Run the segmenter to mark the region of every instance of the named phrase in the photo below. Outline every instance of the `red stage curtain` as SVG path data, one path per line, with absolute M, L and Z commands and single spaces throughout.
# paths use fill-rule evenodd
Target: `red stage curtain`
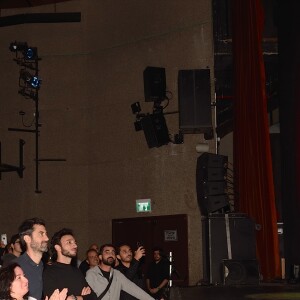
M 247 213 L 256 223 L 261 225 L 261 230 L 257 231 L 257 255 L 264 280 L 269 280 L 280 277 L 281 273 L 275 201 L 268 120 L 265 87 L 265 74 L 262 50 L 262 37 L 264 16 L 261 0 L 232 0 L 233 40 L 234 93 L 234 131 L 233 135 L 234 143 L 235 198 L 236 210 Z

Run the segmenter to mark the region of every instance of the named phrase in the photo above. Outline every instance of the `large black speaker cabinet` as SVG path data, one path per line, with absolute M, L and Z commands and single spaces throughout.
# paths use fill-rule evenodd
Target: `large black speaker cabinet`
M 155 67 L 148 67 L 144 70 L 143 74 L 144 82 L 144 91 L 145 101 L 147 102 L 156 101 L 160 101 L 165 99 L 166 91 L 166 81 L 165 68 Z
M 169 138 L 169 134 L 165 119 L 162 113 L 157 113 L 150 115 L 146 115 L 145 117 L 141 119 L 141 125 L 149 148 L 158 147 L 168 144 L 170 140 Z
M 228 199 L 227 195 L 223 195 L 225 194 L 221 195 L 212 195 L 202 196 L 201 198 L 201 202 L 199 203 L 201 211 L 202 214 L 205 215 L 218 211 L 226 207 L 228 207 Z
M 244 284 L 251 285 L 258 285 L 260 277 L 258 264 L 257 260 L 223 260 L 223 265 L 224 285 L 240 285 Z
M 230 213 L 228 214 L 213 214 L 207 217 L 202 220 L 204 255 L 203 259 L 204 263 L 204 273 L 207 280 L 212 284 L 223 284 L 223 260 L 230 259 L 239 261 L 242 260 L 256 260 L 256 248 L 255 225 L 253 221 L 243 213 Z
M 228 158 L 227 156 L 211 153 L 206 152 L 204 153 L 198 157 L 197 164 L 200 166 L 198 167 L 215 168 L 227 168 L 228 162 Z
M 195 70 L 180 70 L 178 74 L 178 87 L 179 109 L 179 126 L 181 131 L 185 133 L 195 133 L 193 132 L 205 133 L 209 132 L 212 127 L 211 93 L 210 78 L 210 69 L 197 69 Z
M 197 158 L 196 176 L 196 180 L 197 198 L 200 209 L 202 215 L 206 215 L 229 207 L 229 202 L 227 192 L 227 180 L 226 182 L 228 157 L 211 153 L 204 153 Z

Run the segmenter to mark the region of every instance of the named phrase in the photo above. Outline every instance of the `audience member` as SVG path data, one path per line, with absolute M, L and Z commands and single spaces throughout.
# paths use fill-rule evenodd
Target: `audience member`
M 0 270 L 0 299 L 5 300 L 23 300 L 25 295 L 27 294 L 29 289 L 28 284 L 28 280 L 25 276 L 23 271 L 20 266 L 16 263 L 11 263 L 9 266 L 5 267 Z M 63 289 L 60 293 L 59 290 L 54 291 L 49 300 L 64 300 L 66 297 L 67 289 Z M 47 296 L 45 300 L 48 300 Z
M 86 277 L 87 281 L 98 297 L 98 299 L 109 300 L 120 300 L 120 291 L 123 290 L 129 294 L 141 300 L 153 300 L 153 298 L 140 288 L 128 279 L 119 271 L 112 268 L 115 265 L 116 255 L 114 246 L 110 244 L 105 244 L 100 247 L 100 254 L 99 256 L 100 262 L 99 266 L 94 267 L 88 270 Z
M 98 266 L 99 262 L 99 258 L 98 253 L 95 249 L 89 249 L 86 254 L 86 259 L 80 264 L 79 268 L 83 274 L 85 277 L 87 272 L 89 268 L 96 266 Z
M 19 232 L 21 244 L 25 251 L 26 252 L 14 260 L 19 264 L 26 275 L 29 282 L 29 296 L 38 300 L 42 299 L 43 284 L 42 279 L 43 267 L 43 263 L 41 260 L 44 252 L 47 252 L 48 248 L 48 240 L 49 240 L 45 226 L 45 222 L 41 219 L 37 218 L 32 218 L 24 221 L 19 228 Z
M 67 300 L 96 300 L 97 297 L 88 285 L 83 275 L 80 270 L 71 264 L 71 260 L 77 256 L 77 244 L 73 234 L 72 230 L 64 228 L 54 234 L 51 240 L 52 264 L 46 268 L 43 274 L 44 294 L 48 296 L 52 294 L 55 289 L 68 288 L 68 295 Z
M 153 261 L 149 266 L 146 278 L 146 283 L 147 289 L 151 295 L 157 299 L 159 299 L 163 298 L 169 281 L 169 267 L 170 265 L 168 260 L 164 258 L 162 254 L 163 252 L 161 248 L 154 248 L 153 251 Z
M 8 245 L 8 248 L 9 250 L 7 254 L 3 255 L 2 260 L 3 264 L 1 265 L 4 267 L 8 266 L 12 261 L 21 255 L 22 251 L 21 245 L 20 238 L 19 234 L 16 234 L 11 237 L 10 242 Z
M 93 249 L 97 251 L 98 254 L 99 252 L 99 246 L 96 244 L 94 243 L 90 245 L 89 249 Z
M 0 241 L 0 268 L 2 265 L 2 258 L 4 254 L 5 256 L 6 252 L 6 245 L 2 242 L 4 241 Z
M 145 256 L 145 248 L 141 245 L 135 252 L 134 258 L 133 256 L 132 250 L 130 246 L 126 244 L 121 244 L 117 249 L 118 254 L 117 256 L 119 263 L 116 269 L 123 273 L 127 278 L 133 282 L 138 286 L 144 290 L 144 285 L 143 280 L 142 271 L 140 267 L 140 259 Z M 138 299 L 121 290 L 120 300 L 131 300 Z

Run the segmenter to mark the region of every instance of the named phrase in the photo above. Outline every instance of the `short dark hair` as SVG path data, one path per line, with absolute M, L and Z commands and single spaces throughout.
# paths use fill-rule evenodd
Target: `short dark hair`
M 19 234 L 16 234 L 12 235 L 10 240 L 10 244 L 15 244 L 15 243 L 19 238 L 20 240 L 20 235 Z
M 118 254 L 119 256 L 120 252 L 120 248 L 124 246 L 127 246 L 131 248 L 131 246 L 127 243 L 121 243 L 117 245 L 116 250 L 116 254 Z
M 51 255 L 51 259 L 54 261 L 58 260 L 57 259 L 57 252 L 55 248 L 55 245 L 60 245 L 61 247 L 61 238 L 66 235 L 69 235 L 74 236 L 72 229 L 64 228 L 53 234 L 55 235 L 52 236 L 50 248 Z
M 159 251 L 160 256 L 164 256 L 164 252 L 162 248 L 161 247 L 157 247 L 157 246 L 153 248 L 153 254 L 155 251 Z
M 0 271 L 0 299 L 13 300 L 15 299 L 11 296 L 11 285 L 15 278 L 15 273 L 14 271 L 16 267 L 20 267 L 20 265 L 16 263 L 12 263 L 6 267 L 1 268 Z
M 26 251 L 26 244 L 24 238 L 25 234 L 26 235 L 32 236 L 30 235 L 32 234 L 34 225 L 41 225 L 45 226 L 45 221 L 42 219 L 35 217 L 34 218 L 28 219 L 27 219 L 20 225 L 18 230 L 19 232 L 19 234 L 21 245 L 24 251 L 25 249 Z
M 107 247 L 111 247 L 115 249 L 116 250 L 114 245 L 110 244 L 106 243 L 108 244 L 105 244 L 101 245 L 99 252 L 99 255 L 102 255 L 103 253 L 104 248 Z

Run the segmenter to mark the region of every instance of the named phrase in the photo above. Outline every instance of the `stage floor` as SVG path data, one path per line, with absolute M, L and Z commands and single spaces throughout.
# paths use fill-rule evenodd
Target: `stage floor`
M 185 287 L 172 287 L 170 295 L 170 300 L 220 300 L 218 299 L 227 300 L 238 300 L 243 299 L 252 300 L 250 299 L 257 300 L 272 299 L 279 300 L 300 299 L 300 284 L 259 284 L 261 285 L 249 286 L 244 285 L 238 286 L 207 286 Z

